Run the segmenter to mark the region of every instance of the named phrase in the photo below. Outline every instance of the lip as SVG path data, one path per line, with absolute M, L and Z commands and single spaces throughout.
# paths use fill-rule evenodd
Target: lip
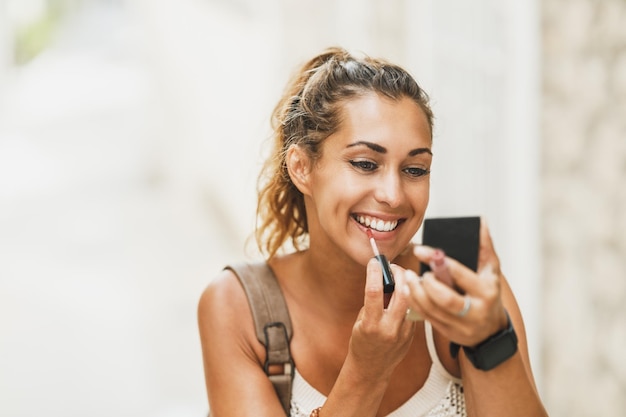
M 383 214 L 378 214 L 364 213 L 361 212 L 357 213 L 352 213 L 350 216 L 358 228 L 365 234 L 367 230 L 371 230 L 373 236 L 377 241 L 390 240 L 395 238 L 404 222 L 406 221 L 406 218 L 400 218 L 396 216 L 392 216 Z M 389 231 L 379 231 L 368 227 L 360 223 L 356 218 L 358 216 L 364 216 L 374 218 L 385 221 L 397 221 L 398 223 L 394 229 Z

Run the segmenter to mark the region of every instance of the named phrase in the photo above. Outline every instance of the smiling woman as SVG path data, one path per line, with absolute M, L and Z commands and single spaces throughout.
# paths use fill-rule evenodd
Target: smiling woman
M 295 145 L 307 154 L 308 159 L 315 161 L 321 157 L 320 146 L 323 141 L 337 131 L 339 123 L 346 124 L 345 129 L 361 129 L 354 132 L 363 136 L 354 136 L 350 144 L 354 146 L 366 138 L 376 136 L 376 131 L 368 131 L 382 125 L 369 119 L 379 117 L 377 112 L 384 107 L 373 96 L 358 102 L 359 109 L 348 111 L 354 104 L 352 99 L 376 92 L 377 97 L 384 97 L 391 101 L 407 98 L 421 110 L 417 115 L 418 123 L 422 124 L 422 134 L 427 135 L 429 148 L 432 135 L 432 115 L 426 94 L 406 71 L 390 63 L 365 57 L 359 62 L 340 49 L 330 49 L 306 63 L 290 82 L 282 98 L 276 107 L 272 119 L 275 132 L 273 157 L 268 160 L 265 166 L 265 182 L 259 193 L 257 243 L 271 258 L 288 238 L 296 249 L 302 246 L 300 239 L 308 233 L 304 200 L 298 193 L 289 177 L 285 160 L 289 148 Z M 351 119 L 346 121 L 346 111 L 350 113 Z
M 482 228 L 478 273 L 449 258 L 437 257 L 439 267 L 417 279 L 420 262 L 432 263 L 440 252 L 425 246 L 413 247 L 411 240 L 422 224 L 429 199 L 433 116 L 425 93 L 405 70 L 383 60 L 355 56 L 334 47 L 308 61 L 292 80 L 274 112 L 274 151 L 261 177 L 258 205 L 257 243 L 267 256 L 266 262 L 244 270 L 257 272 L 258 281 L 245 279 L 238 268 L 227 267 L 204 291 L 198 309 L 208 398 L 214 416 L 273 416 L 287 414 L 294 417 L 343 415 L 374 416 L 546 416 L 531 374 L 523 323 L 515 299 L 501 271 L 485 224 Z M 282 325 L 274 320 L 254 332 L 258 312 L 246 297 L 250 288 L 269 278 L 282 292 L 289 313 Z M 289 341 L 281 350 L 290 358 L 276 375 L 271 365 L 276 359 L 260 340 L 284 324 Z M 487 367 L 478 366 L 481 353 L 505 337 L 516 342 Z M 382 257 L 390 260 L 396 288 L 391 297 L 383 283 Z M 278 293 L 266 293 L 271 314 L 280 308 Z M 435 279 L 446 272 L 464 295 Z M 278 378 L 292 388 L 278 395 L 272 382 Z M 413 309 L 424 321 L 408 320 L 408 309 Z M 454 345 L 464 346 L 460 355 L 448 348 Z M 291 252 L 281 251 L 288 243 L 296 249 Z
M 313 165 L 303 146 L 291 145 L 286 156 L 286 164 L 293 182 L 306 208 L 311 251 L 348 253 L 359 265 L 365 265 L 371 256 L 365 234 L 366 228 L 371 228 L 384 253 L 391 260 L 405 249 L 421 224 L 428 201 L 429 189 L 428 175 L 431 163 L 431 139 L 429 123 L 419 105 L 409 98 L 391 99 L 369 91 L 343 103 L 340 112 L 342 121 L 335 132 L 323 141 L 321 158 Z M 361 217 L 370 221 L 369 227 L 357 221 Z

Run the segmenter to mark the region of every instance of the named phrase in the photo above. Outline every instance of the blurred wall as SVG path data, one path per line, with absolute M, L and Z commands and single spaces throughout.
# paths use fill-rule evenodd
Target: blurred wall
M 542 245 L 544 254 L 543 353 L 545 399 L 554 416 L 626 416 L 626 365 L 623 354 L 626 343 L 626 34 L 626 2 L 619 0 L 543 0 L 542 5 L 542 184 Z

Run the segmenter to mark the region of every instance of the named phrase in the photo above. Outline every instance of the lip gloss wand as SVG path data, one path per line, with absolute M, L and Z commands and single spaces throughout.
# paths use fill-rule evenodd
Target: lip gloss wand
M 395 283 L 393 275 L 390 266 L 389 262 L 386 257 L 379 252 L 376 242 L 370 229 L 367 229 L 366 232 L 376 259 L 378 260 L 381 265 L 382 269 L 383 287 L 383 291 L 385 295 L 385 309 L 388 304 L 395 287 Z

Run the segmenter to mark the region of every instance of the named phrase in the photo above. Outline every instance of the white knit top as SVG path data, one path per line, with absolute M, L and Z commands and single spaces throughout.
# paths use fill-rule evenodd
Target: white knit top
M 432 363 L 428 376 L 422 388 L 415 393 L 411 398 L 386 417 L 466 417 L 465 403 L 462 384 L 461 380 L 450 375 L 443 366 L 436 352 L 431 324 L 426 320 L 425 329 L 428 350 Z M 296 369 L 294 378 L 291 405 L 291 417 L 308 417 L 312 410 L 324 404 L 326 397 L 319 392 L 305 381 Z

